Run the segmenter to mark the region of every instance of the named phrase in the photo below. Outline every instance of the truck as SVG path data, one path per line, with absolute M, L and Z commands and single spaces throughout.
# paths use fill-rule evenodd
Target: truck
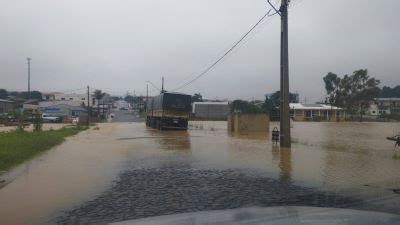
M 42 116 L 43 123 L 44 122 L 50 122 L 54 123 L 61 122 L 62 120 L 62 118 L 61 117 L 53 116 L 43 113 Z
M 169 92 L 164 92 L 159 95 L 152 98 L 147 102 L 146 113 L 146 125 L 149 127 L 156 128 L 160 130 L 170 129 L 177 130 L 186 130 L 188 126 L 188 121 L 191 115 L 191 95 Z

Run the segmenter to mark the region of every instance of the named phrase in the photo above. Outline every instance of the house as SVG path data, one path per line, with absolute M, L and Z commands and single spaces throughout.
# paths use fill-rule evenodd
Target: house
M 289 103 L 290 110 L 290 114 L 291 118 L 295 121 L 345 121 L 346 117 L 346 113 L 344 109 L 337 107 L 329 105 L 323 104 L 311 104 L 293 103 Z
M 78 101 L 44 101 L 39 103 L 39 107 L 41 112 L 45 114 L 47 114 L 51 116 L 56 116 L 66 118 L 78 117 L 85 113 L 86 116 L 86 109 L 82 103 Z
M 390 115 L 400 115 L 400 98 L 376 98 L 370 105 L 367 111 L 367 114 L 373 116 Z
M 16 106 L 16 102 L 14 101 L 7 100 L 3 99 L 0 99 L 0 114 L 4 114 L 9 113 L 15 110 Z
M 87 100 L 87 94 L 83 94 L 69 93 L 68 94 L 62 93 L 55 93 L 54 96 L 54 101 L 70 101 L 83 103 L 86 105 L 87 105 L 88 98 Z M 92 98 L 92 96 L 88 96 L 91 98 Z
M 56 100 L 55 97 L 56 94 L 63 94 L 60 92 L 50 92 L 46 93 L 42 93 L 42 100 L 45 101 L 52 101 Z
M 198 119 L 207 120 L 226 120 L 230 112 L 230 110 L 228 102 L 194 102 L 192 108 L 192 110 L 194 118 Z
M 39 104 L 40 100 L 34 99 L 27 99 L 29 100 L 25 100 L 22 105 L 24 110 L 24 111 L 28 111 L 35 114 L 40 113 L 39 106 Z

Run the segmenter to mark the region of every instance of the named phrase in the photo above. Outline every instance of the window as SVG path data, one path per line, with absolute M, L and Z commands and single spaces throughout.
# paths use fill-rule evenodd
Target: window
M 61 98 L 61 100 L 65 100 L 65 98 Z
M 305 117 L 310 118 L 311 116 L 311 111 L 307 110 L 306 112 L 305 110 Z
M 69 100 L 73 100 L 73 98 L 69 98 Z
M 85 98 L 80 99 L 83 100 L 85 100 Z

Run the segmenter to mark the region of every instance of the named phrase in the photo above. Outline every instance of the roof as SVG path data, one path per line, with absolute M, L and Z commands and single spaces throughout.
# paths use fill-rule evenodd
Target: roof
M 230 103 L 226 102 L 193 102 L 193 105 L 227 105 Z
M 290 103 L 289 105 L 290 109 L 310 110 L 329 110 L 333 109 L 338 110 L 343 110 L 343 109 L 338 107 L 324 104 L 310 104 L 294 103 Z
M 74 107 L 78 107 L 82 106 L 82 102 L 80 101 L 43 101 L 45 102 L 40 102 L 39 105 L 41 108 L 54 106 L 61 105 L 66 105 Z
M 161 94 L 174 94 L 183 95 L 190 96 L 192 95 L 177 92 L 170 92 L 166 91 L 163 93 Z
M 62 94 L 62 92 L 42 92 L 42 95 L 51 95 L 58 94 Z
M 14 103 L 16 102 L 4 99 L 0 99 L 0 102 L 9 103 Z
M 396 97 L 392 97 L 394 98 L 377 98 L 374 100 L 381 101 L 400 101 L 400 98 Z
M 42 100 L 34 99 L 28 99 L 24 101 L 24 104 L 37 104 Z

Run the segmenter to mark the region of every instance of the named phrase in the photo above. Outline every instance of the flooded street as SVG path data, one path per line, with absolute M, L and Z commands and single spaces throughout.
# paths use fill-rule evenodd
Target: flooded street
M 400 132 L 400 123 L 339 123 L 295 122 L 292 129 L 293 144 L 291 149 L 281 149 L 270 141 L 270 134 L 227 134 L 226 122 L 202 122 L 191 122 L 189 131 L 159 131 L 146 128 L 143 123 L 115 123 L 99 124 L 100 129 L 85 131 L 73 137 L 68 138 L 66 142 L 3 175 L 10 182 L 0 190 L 0 224 L 75 223 L 105 223 L 153 216 L 197 211 L 257 206 L 293 205 L 354 208 L 400 214 L 400 159 L 393 151 L 394 144 L 385 138 Z M 279 123 L 272 123 L 270 128 L 279 127 Z M 396 153 L 400 157 L 400 148 Z

